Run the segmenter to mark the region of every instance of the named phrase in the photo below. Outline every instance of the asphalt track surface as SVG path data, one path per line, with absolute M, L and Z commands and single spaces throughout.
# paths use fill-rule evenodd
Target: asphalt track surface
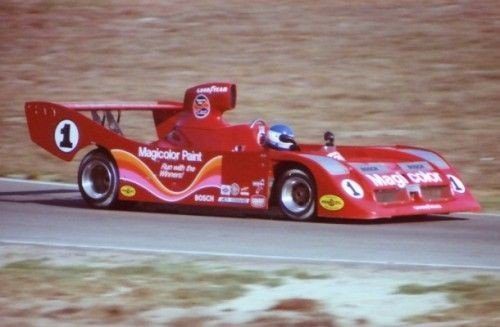
M 154 211 L 96 210 L 87 208 L 75 185 L 21 181 L 0 178 L 0 244 L 29 244 L 49 246 L 64 246 L 98 250 L 102 249 L 221 256 L 237 259 L 278 260 L 294 262 L 384 264 L 408 266 L 455 267 L 500 270 L 500 216 L 493 214 L 455 214 L 451 216 L 435 216 L 397 219 L 376 222 L 330 221 L 311 222 L 305 223 L 271 219 L 250 213 L 243 215 L 239 213 L 211 213 L 200 216 L 189 212 L 173 213 L 167 208 L 155 207 Z

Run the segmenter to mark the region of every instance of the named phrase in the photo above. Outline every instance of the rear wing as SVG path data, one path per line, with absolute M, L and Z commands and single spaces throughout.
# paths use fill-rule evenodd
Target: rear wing
M 79 149 L 92 144 L 102 146 L 109 149 L 129 145 L 135 141 L 124 138 L 119 125 L 122 111 L 152 111 L 157 134 L 159 139 L 163 138 L 175 126 L 181 126 L 187 128 L 214 129 L 225 125 L 222 119 L 222 113 L 235 107 L 237 93 L 235 84 L 222 82 L 215 82 L 197 85 L 186 90 L 183 102 L 167 101 L 135 103 L 57 103 L 38 101 L 25 103 L 25 109 L 30 135 L 32 140 L 46 150 L 64 160 L 71 161 Z M 82 112 L 90 112 L 91 116 L 87 118 Z
M 151 111 L 155 122 L 157 133 L 160 137 L 170 125 L 171 118 L 183 110 L 183 103 L 171 101 L 165 101 L 145 103 L 57 103 L 38 101 L 25 103 L 25 110 L 30 136 L 34 142 L 54 155 L 64 160 L 71 161 L 80 148 L 93 144 L 109 148 L 120 146 L 125 142 L 129 144 L 130 140 L 124 138 L 119 125 L 122 111 Z M 90 112 L 91 118 L 81 113 Z
M 91 112 L 92 118 L 95 122 L 100 122 L 101 125 L 106 126 L 113 131 L 121 135 L 123 135 L 119 126 L 122 111 L 152 111 L 157 129 L 158 137 L 162 136 L 158 129 L 163 122 L 173 114 L 183 110 L 183 103 L 172 101 L 158 101 L 160 102 L 126 103 L 74 103 L 70 102 L 60 103 L 64 107 L 72 110 L 81 111 L 86 111 Z M 116 118 L 114 112 L 116 112 Z

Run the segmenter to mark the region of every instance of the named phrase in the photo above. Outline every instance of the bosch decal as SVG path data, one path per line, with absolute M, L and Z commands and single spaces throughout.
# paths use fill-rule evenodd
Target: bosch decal
M 195 194 L 194 200 L 197 202 L 213 202 L 215 201 L 215 197 L 213 195 L 203 194 Z

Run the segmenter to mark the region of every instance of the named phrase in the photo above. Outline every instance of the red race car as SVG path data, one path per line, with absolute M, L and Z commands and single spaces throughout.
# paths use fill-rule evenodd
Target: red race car
M 333 133 L 324 133 L 325 144 L 297 144 L 290 128 L 285 125 L 268 126 L 263 120 L 258 119 L 249 124 L 230 125 L 222 118 L 223 112 L 235 108 L 237 91 L 234 84 L 216 82 L 196 86 L 186 90 L 183 102 L 163 101 L 148 103 L 130 103 L 104 104 L 28 102 L 25 107 L 31 139 L 52 154 L 66 161 L 72 160 L 78 151 L 88 146 L 95 147 L 82 159 L 78 173 L 78 183 L 81 194 L 89 205 L 96 208 L 111 208 L 121 201 L 172 203 L 180 205 L 267 210 L 274 205 L 279 206 L 286 217 L 295 220 L 308 220 L 314 217 L 368 219 L 430 214 L 443 214 L 460 211 L 478 211 L 480 207 L 453 167 L 435 152 L 409 146 L 335 146 Z M 119 123 L 122 112 L 131 111 L 152 111 L 158 139 L 151 143 L 141 143 L 123 136 Z

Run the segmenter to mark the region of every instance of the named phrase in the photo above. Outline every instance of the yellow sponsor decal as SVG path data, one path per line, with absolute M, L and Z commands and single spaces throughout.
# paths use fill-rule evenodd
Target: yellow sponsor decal
M 121 194 L 126 197 L 132 197 L 136 195 L 136 189 L 133 187 L 129 185 L 125 185 L 120 188 L 120 190 Z
M 325 195 L 321 197 L 319 201 L 322 207 L 328 210 L 333 211 L 341 210 L 344 206 L 344 202 L 343 199 L 338 196 L 334 195 Z

